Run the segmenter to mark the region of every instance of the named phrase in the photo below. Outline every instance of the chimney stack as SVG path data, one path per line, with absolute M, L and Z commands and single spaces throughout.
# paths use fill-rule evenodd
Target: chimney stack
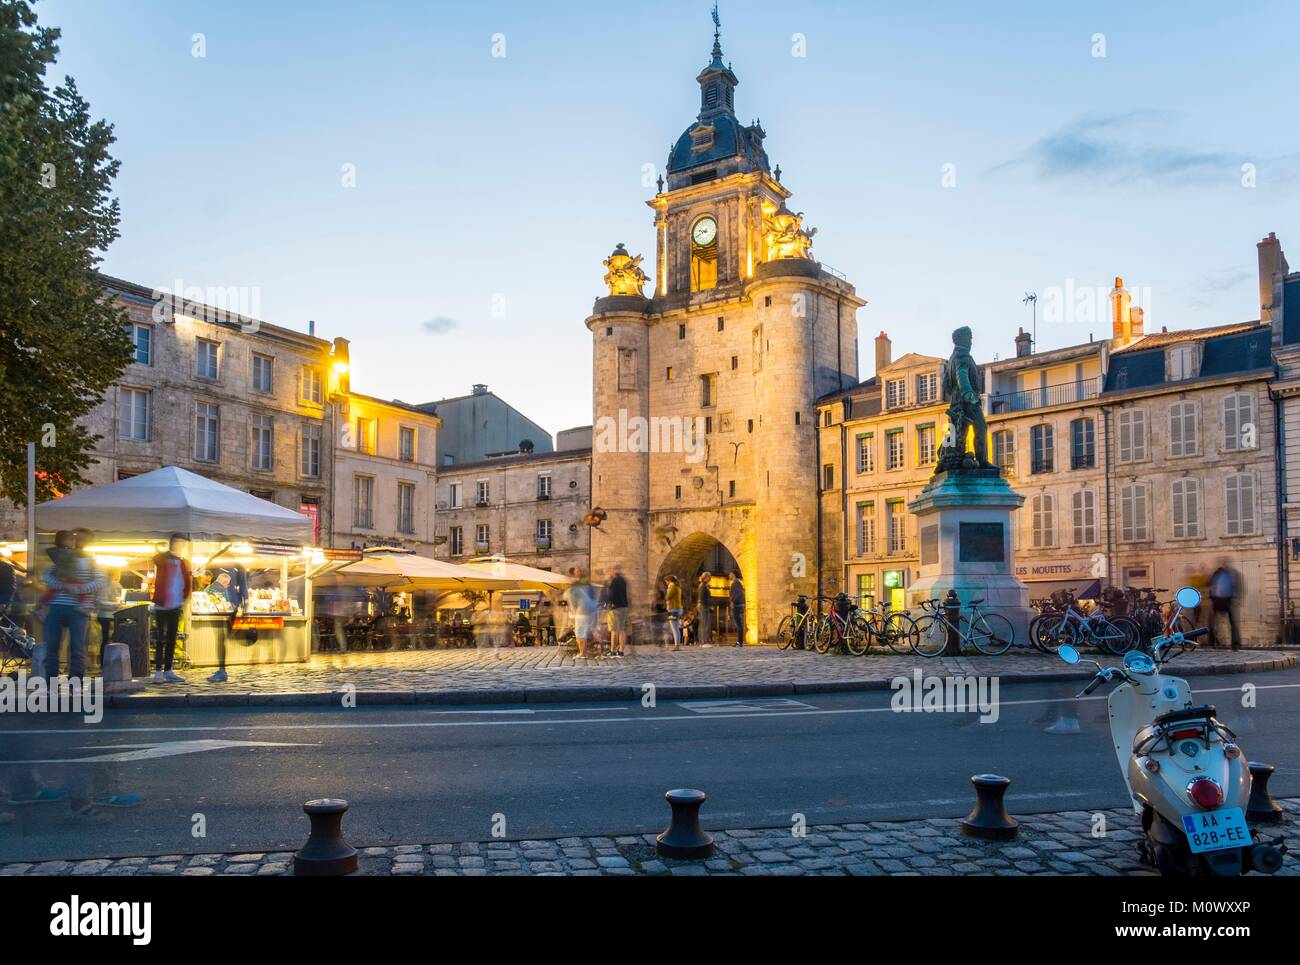
M 338 391 L 344 394 L 350 393 L 350 341 L 344 337 L 334 337 L 333 342 L 333 347 L 331 351 L 333 373 L 337 378 Z
M 1015 338 L 1015 353 L 1016 357 L 1023 357 L 1032 354 L 1032 337 L 1021 328 Z
M 891 363 L 892 359 L 892 345 L 891 341 L 885 332 L 882 330 L 875 340 L 875 358 L 876 362 L 875 369 L 877 374 Z
M 1112 338 L 1124 346 L 1143 336 L 1143 309 L 1132 307 L 1130 294 L 1124 286 L 1123 278 L 1118 276 L 1115 279 L 1115 286 L 1110 295 L 1112 306 Z
M 1258 273 L 1260 312 L 1260 321 L 1270 323 L 1273 319 L 1273 286 L 1274 276 L 1278 274 L 1286 275 L 1290 270 L 1275 231 L 1258 243 Z

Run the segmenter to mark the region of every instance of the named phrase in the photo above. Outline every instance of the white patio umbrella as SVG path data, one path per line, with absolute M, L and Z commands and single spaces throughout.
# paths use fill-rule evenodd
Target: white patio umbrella
M 507 557 L 498 555 L 473 559 L 463 564 L 463 568 L 476 570 L 493 579 L 507 582 L 511 585 L 498 588 L 521 590 L 539 590 L 562 589 L 575 582 L 574 578 L 565 574 L 545 570 L 509 560 Z
M 414 554 L 397 552 L 369 554 L 364 558 L 340 568 L 332 574 L 337 582 L 347 585 L 379 587 L 393 589 L 436 590 L 505 589 L 514 588 L 512 583 L 463 566 Z

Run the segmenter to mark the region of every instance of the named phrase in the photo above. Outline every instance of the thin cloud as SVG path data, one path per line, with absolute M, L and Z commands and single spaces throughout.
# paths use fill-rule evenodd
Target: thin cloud
M 1156 131 L 1167 123 L 1170 115 L 1157 111 L 1134 111 L 1120 114 L 1084 116 L 1037 140 L 1018 155 L 990 169 L 990 173 L 1026 172 L 1040 181 L 1056 181 L 1073 178 L 1114 182 L 1137 179 L 1185 183 L 1237 177 L 1244 159 L 1219 151 L 1202 151 L 1164 142 Z
M 438 335 L 447 333 L 461 326 L 457 320 L 443 316 L 438 316 L 425 321 L 421 326 L 425 333 Z

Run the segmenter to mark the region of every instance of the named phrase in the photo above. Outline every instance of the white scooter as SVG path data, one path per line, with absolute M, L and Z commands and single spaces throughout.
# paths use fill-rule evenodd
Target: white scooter
M 1205 628 L 1153 638 L 1149 654 L 1137 649 L 1125 654 L 1122 667 L 1105 668 L 1093 661 L 1098 673 L 1079 696 L 1089 695 L 1105 682 L 1122 681 L 1109 695 L 1108 704 L 1112 742 L 1145 837 L 1139 845 L 1142 860 L 1166 875 L 1204 874 L 1237 875 L 1253 870 L 1271 874 L 1280 869 L 1286 849 L 1279 839 L 1271 843 L 1254 843 L 1245 816 L 1251 785 L 1247 761 L 1230 730 L 1216 720 L 1216 709 L 1209 705 L 1193 706 L 1187 681 L 1161 673 L 1164 663 L 1196 646 L 1192 640 L 1209 632 Z M 1202 600 L 1198 591 L 1186 586 L 1175 595 L 1179 609 L 1170 625 L 1177 626 L 1182 611 L 1194 609 Z M 1083 660 L 1075 647 L 1062 644 L 1058 655 L 1070 665 Z

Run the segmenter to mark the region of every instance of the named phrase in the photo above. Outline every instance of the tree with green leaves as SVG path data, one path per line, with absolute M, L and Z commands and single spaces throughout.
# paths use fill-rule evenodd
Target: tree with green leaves
M 118 237 L 119 207 L 109 190 L 120 165 L 107 152 L 114 139 L 112 125 L 91 119 L 89 108 L 71 77 L 50 90 L 44 75 L 57 58 L 59 29 L 41 27 L 27 0 L 0 0 L 0 495 L 22 505 L 26 500 L 26 445 L 37 443 L 38 501 L 87 482 L 84 473 L 92 461 L 90 451 L 98 438 L 79 422 L 94 409 L 131 360 L 131 344 L 121 310 L 105 296 L 96 272 L 104 251 Z

